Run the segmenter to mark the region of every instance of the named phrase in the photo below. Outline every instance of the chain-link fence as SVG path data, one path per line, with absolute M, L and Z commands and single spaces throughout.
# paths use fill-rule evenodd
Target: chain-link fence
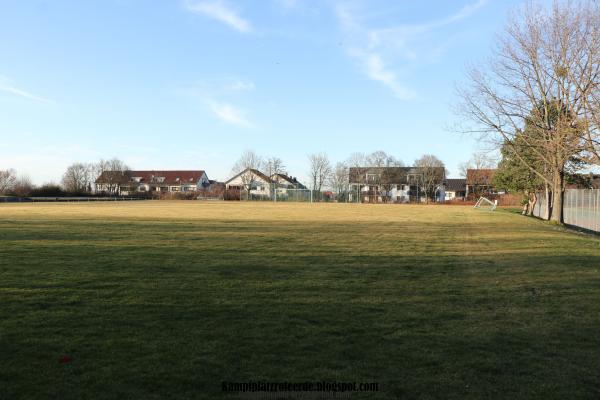
M 537 193 L 537 200 L 535 204 L 534 205 L 532 213 L 534 216 L 539 218 L 546 219 L 548 214 L 548 207 L 546 195 L 543 193 Z

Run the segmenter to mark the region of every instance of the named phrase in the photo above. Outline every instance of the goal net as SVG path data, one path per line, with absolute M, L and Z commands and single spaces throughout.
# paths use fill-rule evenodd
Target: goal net
M 479 209 L 486 209 L 490 211 L 494 211 L 496 209 L 497 205 L 497 200 L 492 201 L 484 197 L 480 197 L 474 207 L 474 208 Z
M 280 188 L 276 188 L 275 191 L 275 202 L 312 202 L 318 200 L 313 198 L 313 194 L 311 190 L 307 189 L 300 189 Z

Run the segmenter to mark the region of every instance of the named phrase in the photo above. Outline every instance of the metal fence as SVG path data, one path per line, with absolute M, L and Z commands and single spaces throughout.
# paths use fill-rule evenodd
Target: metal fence
M 132 201 L 145 200 L 149 199 L 144 197 L 124 196 L 115 196 L 113 197 L 0 197 L 0 203 L 30 202 L 95 202 L 100 201 L 104 202 L 109 201 Z
M 591 231 L 600 232 L 600 189 L 567 189 L 564 194 L 563 207 L 563 217 L 564 223 Z M 545 193 L 537 193 L 537 201 L 533 209 L 533 215 L 540 218 L 547 218 L 547 203 Z
M 563 204 L 563 217 L 565 223 L 571 225 L 596 232 L 600 232 L 600 189 L 566 189 Z
M 537 200 L 533 208 L 533 215 L 536 217 L 545 219 L 546 217 L 547 219 L 548 212 L 548 208 L 547 201 L 545 193 L 537 193 Z

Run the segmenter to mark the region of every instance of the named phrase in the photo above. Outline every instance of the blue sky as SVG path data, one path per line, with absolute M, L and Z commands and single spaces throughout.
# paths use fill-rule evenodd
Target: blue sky
M 308 169 L 307 154 L 325 151 L 333 162 L 344 160 L 353 152 L 383 150 L 410 164 L 425 152 L 442 158 L 454 178 L 458 175 L 457 166 L 479 148 L 475 141 L 447 129 L 456 119 L 452 111 L 455 85 L 463 79 L 465 67 L 488 56 L 496 34 L 501 30 L 509 11 L 519 4 L 516 0 L 409 1 L 405 0 L 163 0 L 41 1 L 5 0 L 0 3 L 0 131 L 0 169 L 11 168 L 30 176 L 35 183 L 58 182 L 67 164 L 119 156 L 135 169 L 205 169 L 211 179 L 226 179 L 239 153 L 250 148 L 262 155 L 282 157 L 291 175 L 305 177 Z

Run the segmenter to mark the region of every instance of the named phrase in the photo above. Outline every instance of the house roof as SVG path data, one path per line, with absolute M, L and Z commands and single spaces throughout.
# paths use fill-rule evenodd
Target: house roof
M 139 178 L 139 183 L 152 184 L 177 185 L 193 183 L 197 183 L 205 174 L 205 170 L 131 170 L 133 171 L 128 171 L 124 174 L 119 171 L 105 171 L 100 175 L 96 181 L 96 183 L 105 183 L 110 182 L 110 174 L 120 174 L 123 178 L 119 183 L 123 184 L 131 182 Z
M 110 185 L 125 184 L 130 181 L 131 174 L 130 176 L 131 171 L 103 171 L 94 183 L 99 184 L 112 184 Z
M 494 175 L 497 170 L 495 169 L 467 169 L 466 184 L 471 185 L 491 185 Z
M 368 183 L 366 177 L 367 174 L 372 174 L 380 177 L 384 174 L 388 183 L 397 184 L 402 184 L 409 183 L 409 176 L 418 175 L 422 174 L 422 170 L 418 167 L 351 167 L 349 170 L 349 183 Z M 445 174 L 445 167 L 435 167 L 436 172 L 442 179 Z
M 273 181 L 282 180 L 288 182 L 288 183 L 293 185 L 300 189 L 304 189 L 305 187 L 303 184 L 298 181 L 296 177 L 291 177 L 285 174 L 275 174 L 271 176 L 271 177 Z
M 406 183 L 408 174 L 411 169 L 410 167 L 350 167 L 349 170 L 349 183 L 366 183 L 366 175 L 369 174 L 380 176 L 384 171 L 388 174 L 389 180 L 393 181 L 396 183 Z
M 463 179 L 446 179 L 446 183 L 445 188 L 446 191 L 466 191 L 466 179 L 462 178 Z
M 236 178 L 244 174 L 245 173 L 250 172 L 256 176 L 269 183 L 273 183 L 273 180 L 263 173 L 256 169 L 248 168 L 246 168 L 232 177 L 223 183 L 227 184 Z

